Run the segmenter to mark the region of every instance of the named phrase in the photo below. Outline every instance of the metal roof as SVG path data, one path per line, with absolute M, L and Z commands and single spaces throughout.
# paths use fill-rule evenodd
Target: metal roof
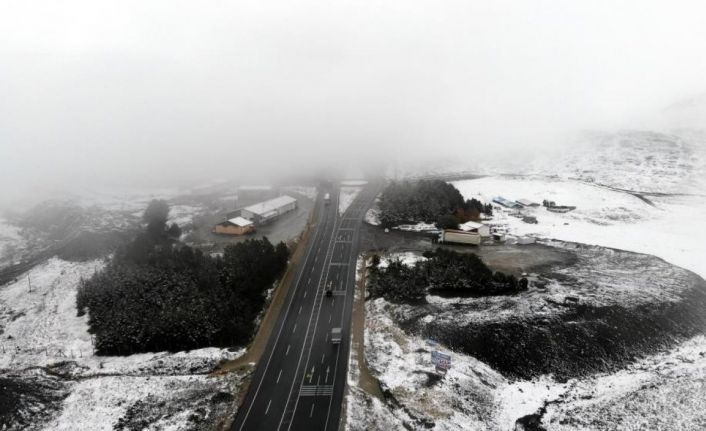
M 285 206 L 297 201 L 295 198 L 285 195 L 246 207 L 243 209 L 257 215 L 264 216 Z
M 473 229 L 478 229 L 486 225 L 484 225 L 484 224 L 472 221 L 468 221 L 460 225 L 460 229 L 466 231 Z
M 253 225 L 253 222 L 249 220 L 239 216 L 234 218 L 228 219 L 228 222 L 237 226 L 243 227 L 247 227 L 248 226 Z

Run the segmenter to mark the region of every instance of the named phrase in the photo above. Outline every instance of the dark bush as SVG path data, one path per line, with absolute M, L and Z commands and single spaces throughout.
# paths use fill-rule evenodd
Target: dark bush
M 514 275 L 508 275 L 501 272 L 492 272 L 479 257 L 471 253 L 460 253 L 450 250 L 439 248 L 435 251 L 428 251 L 423 254 L 428 260 L 418 262 L 413 266 L 408 266 L 399 261 L 393 261 L 385 268 L 374 268 L 371 272 L 368 286 L 371 297 L 383 297 L 394 302 L 416 302 L 422 300 L 428 291 L 454 295 L 487 295 L 510 294 L 525 290 Z

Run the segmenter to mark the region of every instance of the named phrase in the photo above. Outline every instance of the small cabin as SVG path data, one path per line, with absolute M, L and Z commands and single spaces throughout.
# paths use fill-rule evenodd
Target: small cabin
M 217 234 L 232 235 L 244 235 L 255 231 L 255 226 L 253 222 L 249 220 L 242 217 L 234 217 L 216 225 L 212 231 Z

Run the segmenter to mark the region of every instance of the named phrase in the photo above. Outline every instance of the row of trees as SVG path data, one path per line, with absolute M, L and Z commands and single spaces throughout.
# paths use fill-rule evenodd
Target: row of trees
M 453 185 L 441 180 L 422 180 L 417 182 L 406 181 L 390 183 L 382 193 L 380 204 L 380 219 L 383 227 L 390 227 L 406 223 L 415 223 L 421 221 L 429 223 L 436 223 L 437 227 L 446 229 L 451 228 L 458 228 L 458 224 L 471 220 L 478 220 L 481 214 L 492 215 L 492 208 L 491 204 L 485 204 L 474 198 L 464 201 L 463 196 Z
M 82 282 L 77 295 L 77 307 L 81 316 L 88 311 L 89 331 L 95 335 L 96 351 L 101 354 L 130 354 L 138 352 L 168 350 L 172 351 L 210 346 L 230 346 L 247 342 L 253 334 L 257 316 L 265 304 L 265 292 L 282 273 L 286 266 L 289 252 L 284 242 L 273 246 L 267 238 L 250 240 L 227 246 L 222 256 L 212 257 L 178 242 L 172 227 L 167 227 L 168 205 L 155 200 L 145 213 L 146 229 L 131 242 L 118 249 L 104 270 L 98 272 L 90 279 Z
M 527 289 L 528 281 L 524 278 L 519 280 L 513 275 L 500 272 L 493 272 L 477 255 L 469 253 L 460 253 L 450 250 L 439 248 L 435 251 L 425 253 L 426 260 L 416 262 L 413 266 L 407 265 L 398 260 L 391 262 L 384 268 L 378 266 L 379 258 L 373 258 L 373 266 L 370 273 L 368 287 L 371 297 L 382 297 L 393 302 L 421 302 L 429 291 L 449 293 L 461 295 L 476 295 L 483 296 L 515 293 Z

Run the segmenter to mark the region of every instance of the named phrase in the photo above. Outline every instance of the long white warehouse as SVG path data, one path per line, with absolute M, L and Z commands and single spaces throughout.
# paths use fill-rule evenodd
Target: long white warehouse
M 257 224 L 264 224 L 284 214 L 297 208 L 297 200 L 290 196 L 285 195 L 246 207 L 241 210 L 241 217 L 245 218 L 252 221 Z

